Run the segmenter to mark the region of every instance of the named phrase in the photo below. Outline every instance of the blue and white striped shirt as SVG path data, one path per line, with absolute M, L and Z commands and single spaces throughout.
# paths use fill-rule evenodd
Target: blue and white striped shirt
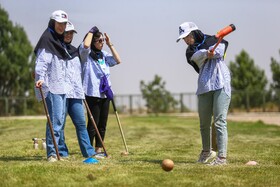
M 66 98 L 83 99 L 85 99 L 85 96 L 82 84 L 82 76 L 81 63 L 79 58 L 78 56 L 68 61 L 67 62 L 67 77 L 70 81 L 71 85 L 71 90 L 66 94 Z
M 83 76 L 82 75 L 83 81 L 83 86 L 85 94 L 88 96 L 103 98 L 106 98 L 105 94 L 100 94 L 99 87 L 100 83 L 100 79 L 103 75 L 103 71 L 107 77 L 108 83 L 111 87 L 110 75 L 110 71 L 109 67 L 115 66 L 117 63 L 112 54 L 102 50 L 103 56 L 103 57 L 102 61 L 98 62 L 99 61 L 94 61 L 90 56 L 91 48 L 85 49 L 83 43 L 79 46 L 80 59 L 81 57 Z M 102 70 L 100 68 L 101 66 Z
M 193 60 L 198 66 L 200 68 L 198 80 L 198 86 L 196 94 L 198 95 L 209 92 L 209 91 L 213 91 L 221 89 L 224 89 L 226 93 L 230 98 L 231 96 L 231 79 L 230 72 L 224 61 L 224 58 L 225 44 L 220 43 L 217 47 L 214 52 L 214 56 L 212 59 L 208 60 L 207 59 L 207 50 L 205 49 L 198 50 L 192 57 L 191 60 Z M 209 48 L 210 51 L 213 47 L 213 46 Z M 207 61 L 205 62 L 206 59 Z
M 36 55 L 37 56 L 35 64 L 35 83 L 39 80 L 43 80 L 44 82 L 42 86 L 42 91 L 44 92 L 44 96 L 47 97 L 48 92 L 50 92 L 54 94 L 65 94 L 69 92 L 71 88 L 70 82 L 66 75 L 67 69 L 67 62 L 64 60 L 60 59 L 55 55 L 52 54 L 44 49 L 39 49 Z M 39 101 L 42 99 L 39 91 L 36 87 L 35 89 L 35 93 L 36 97 Z

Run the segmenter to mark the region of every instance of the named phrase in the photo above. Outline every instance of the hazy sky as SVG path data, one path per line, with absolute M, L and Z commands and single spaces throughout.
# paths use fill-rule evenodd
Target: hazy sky
M 173 93 L 190 92 L 195 92 L 197 87 L 197 74 L 187 63 L 185 56 L 186 46 L 184 42 L 175 43 L 178 36 L 178 26 L 185 21 L 193 21 L 206 34 L 214 34 L 221 29 L 232 23 L 236 26 L 237 30 L 226 37 L 230 44 L 227 52 L 226 63 L 233 62 L 242 49 L 248 52 L 259 68 L 265 70 L 268 80 L 271 80 L 270 61 L 271 56 L 279 61 L 280 39 L 279 35 L 280 31 L 280 0 L 274 0 L 205 0 L 196 1 L 182 0 L 104 0 L 100 1 L 90 0 L 61 0 L 57 1 L 35 0 L 0 0 L 1 7 L 7 11 L 12 22 L 20 25 L 24 28 L 33 46 L 35 46 L 41 35 L 46 28 L 50 16 L 53 11 L 60 9 L 67 12 L 78 33 L 74 36 L 73 45 L 78 46 L 89 29 L 96 24 L 102 32 L 108 33 L 122 60 L 122 64 L 111 68 L 113 89 L 116 94 L 134 94 L 140 93 L 140 80 L 147 82 L 153 80 L 155 74 L 161 76 L 166 83 L 166 89 Z M 107 47 L 103 48 L 108 51 Z

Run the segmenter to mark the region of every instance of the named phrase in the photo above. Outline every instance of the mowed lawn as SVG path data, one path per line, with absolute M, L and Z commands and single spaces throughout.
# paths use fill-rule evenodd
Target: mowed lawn
M 41 148 L 41 141 L 39 141 L 39 149 L 34 149 L 32 138 L 43 138 L 45 134 L 45 119 L 10 120 L 4 119 L 0 120 L 0 186 L 103 186 L 218 186 L 280 186 L 280 126 L 266 125 L 261 122 L 253 123 L 228 121 L 229 140 L 228 151 L 228 165 L 221 167 L 197 164 L 196 161 L 201 150 L 201 142 L 199 128 L 199 122 L 197 118 L 169 116 L 119 116 L 126 139 L 129 151 L 129 156 L 121 156 L 121 152 L 125 150 L 115 115 L 109 116 L 105 145 L 110 158 L 101 159 L 99 164 L 93 165 L 84 164 L 78 145 L 74 126 L 68 117 L 65 132 L 66 140 L 70 154 L 69 160 L 49 164 L 46 160 L 46 151 Z M 161 161 L 167 158 L 172 159 L 175 164 L 174 169 L 169 173 L 161 169 Z M 258 162 L 258 166 L 248 166 L 244 164 L 251 160 Z

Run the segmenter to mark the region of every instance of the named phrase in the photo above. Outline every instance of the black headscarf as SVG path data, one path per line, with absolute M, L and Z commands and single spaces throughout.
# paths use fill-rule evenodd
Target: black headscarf
M 90 56 L 96 61 L 98 61 L 98 59 L 103 59 L 103 55 L 102 51 L 96 48 L 94 44 L 95 40 L 94 42 L 94 37 L 92 40 L 91 47 L 91 51 Z
M 64 40 L 64 34 L 58 34 L 55 30 L 55 20 L 51 19 L 50 20 L 48 24 L 48 27 L 44 32 L 40 38 L 34 50 L 36 56 L 39 49 L 44 49 L 51 53 L 55 55 L 60 59 L 66 59 L 70 58 L 70 57 L 65 50 L 64 45 L 65 47 Z
M 190 32 L 193 34 L 195 42 L 193 45 L 189 45 L 187 49 L 186 50 L 186 57 L 189 64 L 194 68 L 197 73 L 199 73 L 199 68 L 194 61 L 190 61 L 192 56 L 197 50 L 204 49 L 208 50 L 209 48 L 210 47 L 214 45 L 218 42 L 218 37 L 217 39 L 214 35 L 212 36 L 204 34 L 199 30 L 197 30 Z M 228 46 L 228 42 L 225 40 L 223 40 L 220 42 L 225 44 L 225 53 Z
M 103 59 L 103 55 L 102 51 L 96 48 L 94 44 L 95 43 L 97 39 L 99 39 L 102 34 L 96 26 L 91 29 L 93 32 L 92 31 L 93 35 L 91 43 L 91 49 L 90 56 L 91 56 L 93 60 L 98 61 L 98 59 Z

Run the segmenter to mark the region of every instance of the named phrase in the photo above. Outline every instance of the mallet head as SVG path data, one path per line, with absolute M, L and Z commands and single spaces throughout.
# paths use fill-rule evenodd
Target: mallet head
M 221 38 L 220 37 L 222 38 L 235 30 L 236 30 L 236 28 L 234 24 L 230 24 L 230 25 L 226 27 L 219 31 L 216 35 L 217 38 Z
M 126 151 L 125 151 L 121 153 L 121 156 L 128 156 L 130 154 Z

